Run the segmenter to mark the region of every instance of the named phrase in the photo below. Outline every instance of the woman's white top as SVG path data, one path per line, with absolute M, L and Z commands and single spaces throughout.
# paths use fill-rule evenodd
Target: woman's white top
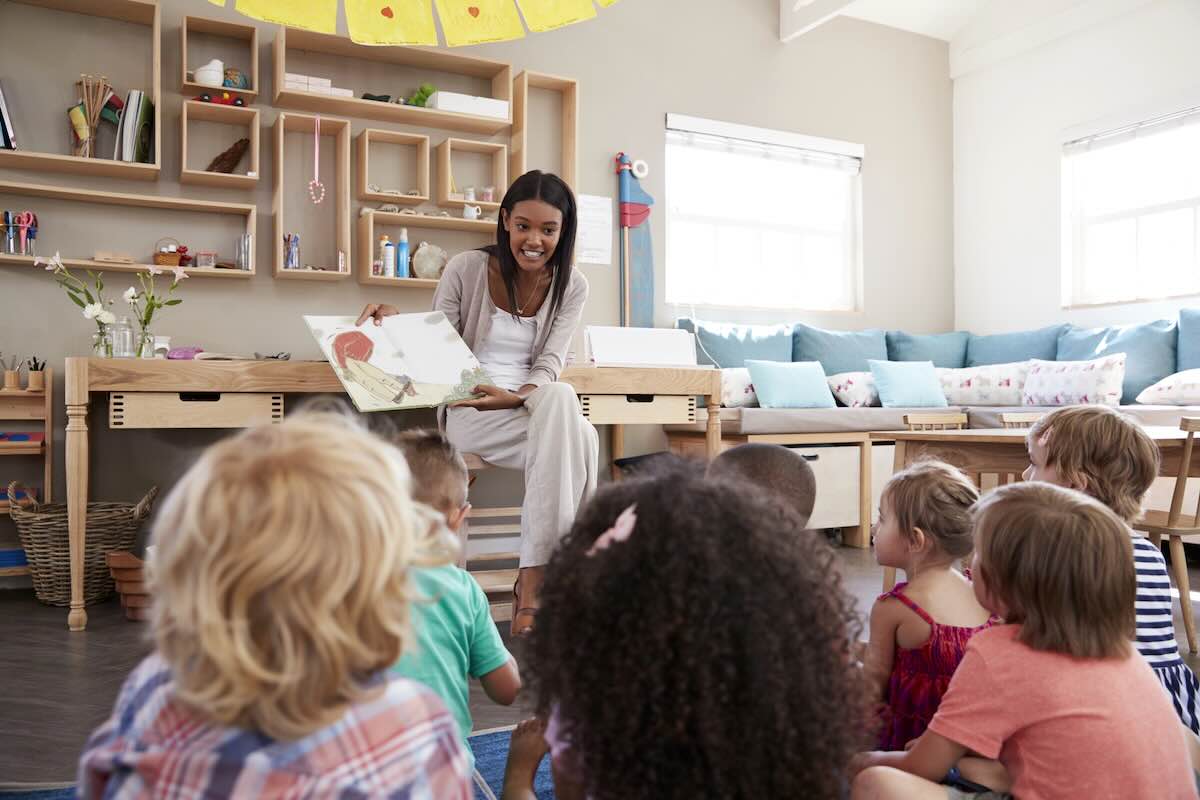
M 514 392 L 528 382 L 532 365 L 532 354 L 537 325 L 535 318 L 516 318 L 510 313 L 497 308 L 492 311 L 488 335 L 478 355 L 481 365 L 491 378 L 494 385 Z

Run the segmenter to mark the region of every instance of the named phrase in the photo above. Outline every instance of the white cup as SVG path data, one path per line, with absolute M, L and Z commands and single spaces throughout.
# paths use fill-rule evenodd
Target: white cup
M 464 195 L 464 199 L 469 202 L 476 202 L 476 192 L 474 187 L 465 187 L 463 191 Z
M 467 205 L 463 206 L 463 217 L 466 219 L 474 220 L 479 218 L 482 212 L 481 206 Z

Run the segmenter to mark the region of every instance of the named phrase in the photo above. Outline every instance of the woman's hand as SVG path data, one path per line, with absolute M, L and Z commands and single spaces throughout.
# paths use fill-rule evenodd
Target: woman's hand
M 514 392 L 491 385 L 480 385 L 473 388 L 473 393 L 485 395 L 480 398 L 460 401 L 450 404 L 450 407 L 466 407 L 481 410 L 496 410 L 517 408 L 524 404 L 524 397 Z
M 384 317 L 399 314 L 399 310 L 394 306 L 383 304 L 368 304 L 361 313 L 356 322 L 356 326 L 360 325 L 368 319 L 373 319 L 375 325 L 380 325 Z

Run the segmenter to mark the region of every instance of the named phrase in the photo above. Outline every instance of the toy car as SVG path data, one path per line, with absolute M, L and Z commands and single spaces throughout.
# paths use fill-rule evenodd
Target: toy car
M 199 101 L 241 107 L 245 106 L 245 102 L 243 98 L 239 96 L 235 96 L 228 92 L 222 92 L 218 97 L 206 92 L 195 98 Z

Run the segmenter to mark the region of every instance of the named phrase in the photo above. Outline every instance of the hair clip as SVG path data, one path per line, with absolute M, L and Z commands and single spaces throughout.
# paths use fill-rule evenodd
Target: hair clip
M 637 519 L 635 511 L 636 503 L 626 508 L 618 517 L 611 527 L 598 537 L 589 549 L 586 555 L 590 557 L 600 551 L 607 549 L 611 544 L 628 540 L 634 529 Z

